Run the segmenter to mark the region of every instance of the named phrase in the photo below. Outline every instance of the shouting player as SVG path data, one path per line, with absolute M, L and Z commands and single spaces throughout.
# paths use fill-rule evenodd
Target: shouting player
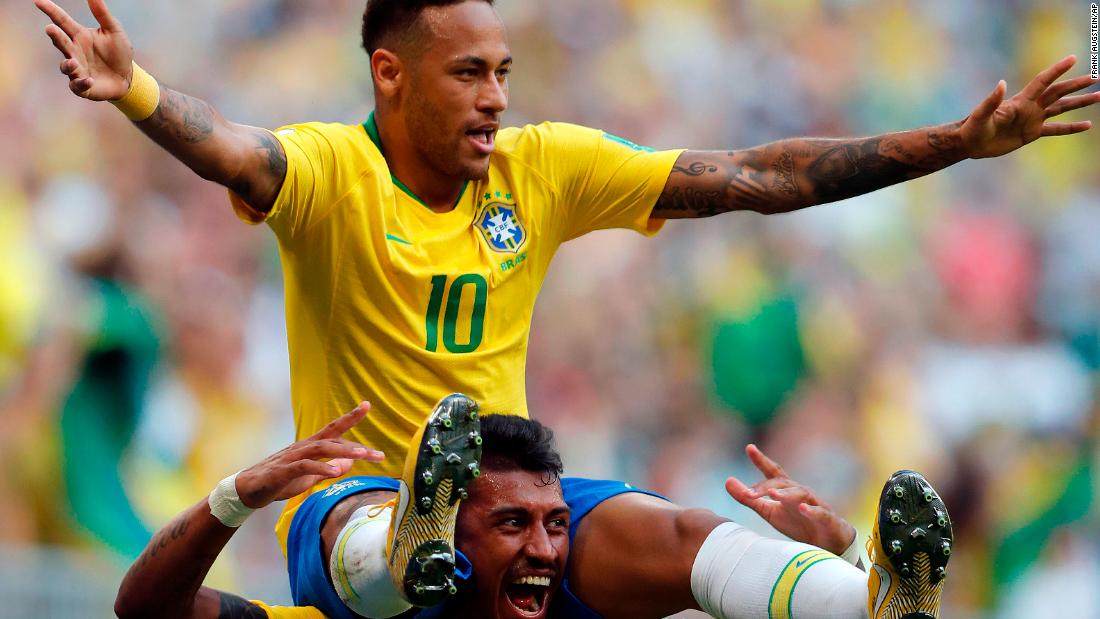
M 665 219 L 706 217 L 737 210 L 779 213 L 854 196 L 937 171 L 964 159 L 1001 156 L 1041 137 L 1079 133 L 1091 127 L 1089 122 L 1049 122 L 1050 117 L 1100 101 L 1100 94 L 1071 95 L 1095 82 L 1087 76 L 1056 82 L 1076 61 L 1069 56 L 1043 71 L 1010 99 L 1003 81 L 963 121 L 860 139 L 791 139 L 734 152 L 650 151 L 600 131 L 559 123 L 505 129 L 499 124 L 508 102 L 507 77 L 512 65 L 503 26 L 488 0 L 367 0 L 362 34 L 375 90 L 376 111 L 361 125 L 307 123 L 270 131 L 225 121 L 208 103 L 163 87 L 134 63 L 127 35 L 102 0 L 87 1 L 100 28 L 84 28 L 50 0 L 34 1 L 53 20 L 46 33 L 65 57 L 60 66 L 74 94 L 95 101 L 112 101 L 145 133 L 204 178 L 229 187 L 237 214 L 251 223 L 266 222 L 278 238 L 283 267 L 296 427 L 301 438 L 326 425 L 349 402 L 371 399 L 377 412 L 351 432 L 354 439 L 396 454 L 405 451 L 437 393 L 461 389 L 479 401 L 485 411 L 526 413 L 524 364 L 534 300 L 556 249 L 563 242 L 597 229 L 619 227 L 655 235 Z M 707 511 L 678 508 L 638 492 L 603 500 L 579 529 L 568 576 L 573 589 L 588 606 L 605 617 L 660 617 L 691 607 L 722 617 L 761 615 L 777 585 L 788 580 L 793 549 L 772 546 L 754 561 L 739 561 L 755 546 L 729 534 L 730 523 Z M 836 585 L 824 562 L 801 575 L 789 598 L 808 614 L 900 616 L 903 608 L 935 617 L 944 580 L 922 557 L 940 551 L 925 544 L 875 539 L 870 586 Z M 384 612 L 406 603 L 429 604 L 451 587 L 434 540 L 450 541 L 455 508 L 448 493 L 418 482 L 423 471 L 407 469 L 390 536 L 370 542 L 385 549 L 394 590 Z M 277 529 L 284 540 L 304 497 L 290 501 Z M 914 535 L 925 528 L 900 516 Z M 367 616 L 386 617 L 379 609 L 364 609 Z M 386 475 L 401 474 L 391 462 Z

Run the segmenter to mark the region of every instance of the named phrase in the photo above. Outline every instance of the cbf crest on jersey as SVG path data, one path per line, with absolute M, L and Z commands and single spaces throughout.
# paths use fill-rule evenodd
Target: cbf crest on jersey
M 516 215 L 516 205 L 499 202 L 493 202 L 486 206 L 477 221 L 477 225 L 492 248 L 499 252 L 517 253 L 527 239 L 527 233 L 522 223 Z

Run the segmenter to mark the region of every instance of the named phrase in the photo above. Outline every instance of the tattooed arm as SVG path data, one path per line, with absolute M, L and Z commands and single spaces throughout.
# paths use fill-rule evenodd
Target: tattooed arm
M 1076 62 L 1072 55 L 1049 67 L 1033 79 L 1021 92 L 1006 101 L 1004 81 L 962 122 L 859 139 L 834 140 L 818 139 L 789 139 L 741 151 L 721 152 L 686 151 L 678 160 L 653 211 L 653 217 L 666 219 L 707 217 L 733 210 L 751 210 L 763 213 L 781 213 L 856 196 L 943 169 L 963 159 L 1001 156 L 1041 137 L 1077 133 L 1090 129 L 1090 122 L 1048 123 L 1047 119 L 1100 101 L 1100 93 L 1066 96 L 1097 82 L 1087 76 L 1054 82 Z
M 214 561 L 236 530 L 223 525 L 211 515 L 208 502 L 204 499 L 186 511 L 155 535 L 123 580 L 116 600 L 115 611 L 119 617 L 179 617 L 214 618 L 223 616 L 262 617 L 267 616 L 259 607 L 240 600 L 261 613 L 257 615 L 241 614 L 222 615 L 222 605 L 227 603 L 231 607 L 240 607 L 233 596 L 200 586 Z M 222 595 L 229 596 L 223 603 Z
M 208 500 L 204 498 L 179 516 L 154 536 L 122 581 L 115 606 L 118 617 L 138 617 L 212 619 L 266 617 L 267 613 L 260 607 L 238 597 L 201 586 L 211 566 L 237 529 L 226 526 L 211 514 Z M 242 504 L 257 509 L 304 492 L 323 479 L 339 477 L 347 473 L 353 460 L 381 461 L 383 454 L 339 437 L 365 417 L 370 406 L 365 403 L 330 423 L 315 435 L 297 442 L 239 473 L 236 478 L 236 488 Z
M 205 179 L 219 183 L 233 190 L 251 206 L 262 212 L 270 210 L 285 178 L 287 163 L 281 144 L 266 130 L 227 122 L 208 103 L 162 87 L 159 105 L 151 117 L 136 124 L 143 132 Z M 110 14 L 104 0 L 88 0 L 89 6 L 99 25 L 98 29 L 85 28 L 50 0 L 35 0 L 35 5 L 52 20 L 45 30 L 53 44 L 65 57 L 60 66 L 61 72 L 68 77 L 70 90 L 79 97 L 95 101 L 115 101 L 126 95 L 132 82 L 133 50 L 120 22 Z
M 275 201 L 287 173 L 287 159 L 281 143 L 268 130 L 228 122 L 209 104 L 199 99 L 162 87 L 159 107 L 150 118 L 135 124 L 139 129 L 204 179 L 218 183 L 231 189 L 248 204 L 260 212 L 268 212 Z

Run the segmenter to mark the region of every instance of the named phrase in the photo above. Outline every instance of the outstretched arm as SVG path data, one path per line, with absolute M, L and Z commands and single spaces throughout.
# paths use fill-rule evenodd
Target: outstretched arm
M 1091 122 L 1047 122 L 1047 119 L 1100 101 L 1100 93 L 1067 96 L 1097 82 L 1087 75 L 1054 83 L 1077 62 L 1071 55 L 1041 72 L 1021 92 L 1005 100 L 1006 84 L 1002 81 L 966 120 L 939 126 L 857 139 L 788 139 L 745 150 L 725 152 L 687 151 L 679 158 L 654 209 L 654 218 L 670 219 L 707 217 L 728 211 L 750 210 L 762 213 L 780 213 L 849 198 L 938 171 L 964 159 L 994 157 L 1009 153 L 1041 137 L 1074 134 L 1089 130 Z
M 159 104 L 152 115 L 135 123 L 139 129 L 202 177 L 232 189 L 251 206 L 263 212 L 270 210 L 286 176 L 286 157 L 281 145 L 271 133 L 263 129 L 228 122 L 206 102 L 166 88 L 160 88 Z M 132 46 L 120 22 L 110 14 L 104 0 L 88 0 L 88 4 L 99 25 L 96 30 L 82 26 L 51 0 L 34 0 L 35 5 L 52 20 L 45 32 L 64 57 L 59 69 L 69 78 L 69 89 L 79 97 L 94 101 L 118 101 L 129 93 L 134 79 Z
M 778 531 L 794 540 L 822 548 L 840 556 L 853 544 L 857 533 L 855 528 L 835 512 L 828 504 L 817 497 L 813 490 L 792 480 L 780 465 L 773 461 L 754 445 L 748 445 L 745 450 L 750 459 L 765 478 L 750 487 L 735 477 L 729 477 L 725 486 L 731 497 L 754 511 Z
M 201 586 L 211 566 L 237 529 L 224 524 L 212 514 L 208 499 L 204 498 L 179 516 L 155 535 L 123 579 L 114 608 L 118 617 L 180 617 L 208 619 L 227 617 L 267 617 L 262 609 L 240 597 Z M 354 460 L 381 461 L 382 453 L 339 437 L 364 418 L 370 406 L 365 403 L 329 424 L 319 432 L 280 451 L 236 475 L 235 487 L 241 503 L 248 508 L 257 509 L 304 492 L 321 480 L 346 474 Z

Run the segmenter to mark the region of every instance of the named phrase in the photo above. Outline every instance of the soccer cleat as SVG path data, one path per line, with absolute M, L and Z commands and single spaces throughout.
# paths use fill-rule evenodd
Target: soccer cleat
M 866 543 L 872 566 L 868 578 L 868 608 L 871 619 L 933 619 L 938 617 L 941 596 L 953 540 L 951 522 L 945 505 L 933 488 L 920 473 L 904 470 L 895 473 L 884 486 L 871 539 Z
M 406 458 L 395 511 L 388 538 L 390 575 L 397 589 L 408 602 L 419 607 L 432 607 L 458 591 L 454 583 L 455 560 L 454 533 L 459 501 L 467 496 L 467 485 L 480 474 L 481 443 L 479 410 L 475 401 L 461 394 L 452 394 L 440 401 L 413 439 Z

